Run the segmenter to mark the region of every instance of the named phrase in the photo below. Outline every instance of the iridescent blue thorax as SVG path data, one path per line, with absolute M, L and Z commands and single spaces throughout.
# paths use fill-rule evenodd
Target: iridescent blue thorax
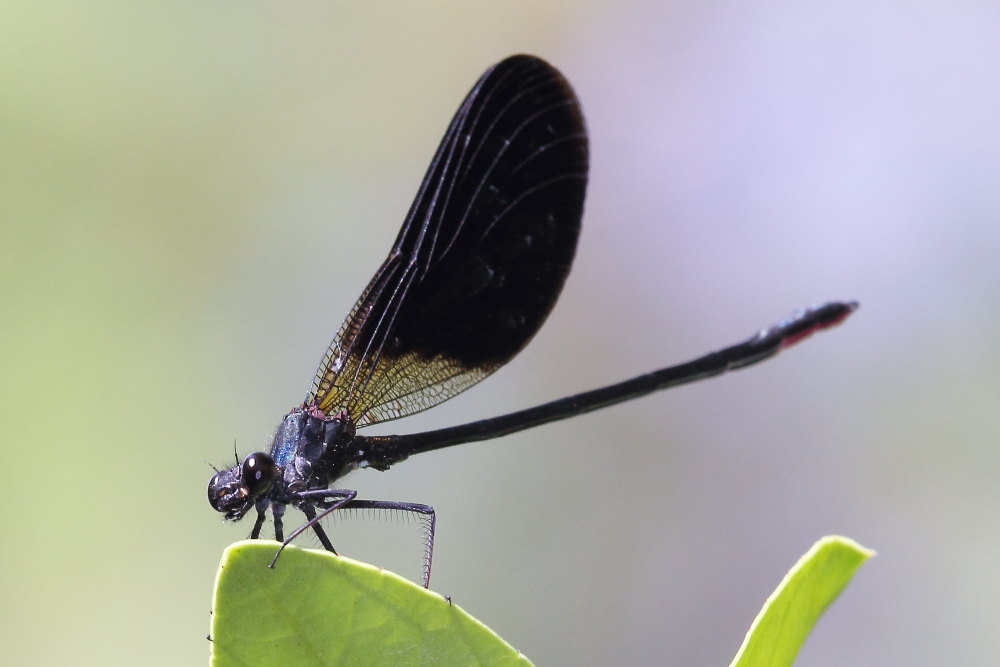
M 358 463 L 351 444 L 354 440 L 355 429 L 346 415 L 327 416 L 315 408 L 297 407 L 285 416 L 275 433 L 270 452 L 278 472 L 274 487 L 269 495 L 272 501 L 287 502 L 289 496 L 307 490 L 325 488 L 336 479 L 357 467 Z
M 304 421 L 308 418 L 305 412 L 300 408 L 295 408 L 284 417 L 275 434 L 271 449 L 271 454 L 276 465 L 284 467 L 291 462 L 298 448 L 300 436 L 303 430 Z

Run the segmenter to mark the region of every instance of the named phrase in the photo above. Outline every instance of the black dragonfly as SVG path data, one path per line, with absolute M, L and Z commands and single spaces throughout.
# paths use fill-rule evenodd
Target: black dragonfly
M 578 238 L 588 174 L 588 139 L 579 103 L 567 81 L 554 67 L 535 57 L 520 55 L 505 59 L 482 74 L 449 125 L 387 259 L 372 278 L 323 357 L 305 401 L 286 415 L 274 435 L 270 453 L 254 452 L 228 470 L 216 471 L 208 486 L 208 501 L 229 520 L 239 520 L 255 507 L 257 514 L 250 538 L 258 538 L 269 507 L 273 517 L 275 537 L 285 545 L 310 527 L 327 550 L 336 553 L 319 520 L 343 507 L 404 511 L 420 515 L 427 525 L 422 584 L 429 584 L 435 524 L 434 509 L 424 504 L 358 499 L 354 490 L 328 488 L 334 482 L 357 467 L 385 470 L 413 454 L 497 437 L 757 363 L 817 331 L 843 321 L 858 305 L 853 302 L 835 302 L 803 309 L 741 343 L 679 365 L 510 414 L 443 429 L 407 435 L 361 436 L 356 429 L 414 414 L 445 401 L 484 379 L 516 355 L 539 329 L 555 303 L 571 267 Z M 287 504 L 300 509 L 309 520 L 285 538 L 281 521 Z

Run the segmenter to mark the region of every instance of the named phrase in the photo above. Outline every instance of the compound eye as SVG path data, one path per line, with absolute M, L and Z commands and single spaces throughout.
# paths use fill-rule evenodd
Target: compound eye
M 272 456 L 262 452 L 255 452 L 248 455 L 241 464 L 241 478 L 250 495 L 255 497 L 266 493 L 270 488 L 273 482 L 275 471 L 275 466 Z

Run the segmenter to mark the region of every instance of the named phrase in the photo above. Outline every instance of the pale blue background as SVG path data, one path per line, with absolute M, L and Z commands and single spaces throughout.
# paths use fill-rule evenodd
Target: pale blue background
M 442 426 L 527 406 L 695 356 L 739 339 L 802 305 L 833 298 L 859 298 L 864 306 L 852 321 L 760 367 L 500 441 L 415 457 L 386 474 L 363 470 L 347 479 L 363 496 L 431 503 L 440 517 L 433 583 L 540 664 L 728 665 L 757 609 L 785 571 L 821 534 L 843 533 L 878 551 L 815 629 L 798 665 L 985 664 L 1000 656 L 999 336 L 1000 324 L 1000 5 L 984 2 L 337 3 L 183 2 L 23 3 L 0 10 L 0 378 L 5 508 L 0 575 L 0 641 L 7 664 L 205 664 L 211 588 L 218 556 L 250 526 L 223 527 L 204 499 L 209 466 L 263 444 L 283 413 L 302 398 L 323 348 L 388 248 L 449 117 L 484 67 L 515 51 L 541 54 L 565 72 L 582 99 L 592 139 L 592 177 L 579 255 L 559 306 L 529 349 L 486 384 L 422 416 L 388 426 L 400 432 Z M 338 540 L 344 551 L 414 576 L 420 552 L 413 527 L 384 521 L 375 526 L 383 544 Z

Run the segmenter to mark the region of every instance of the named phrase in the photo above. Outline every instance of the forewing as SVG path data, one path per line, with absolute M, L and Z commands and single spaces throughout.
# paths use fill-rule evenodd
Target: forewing
M 424 410 L 452 397 L 489 375 L 522 349 L 541 326 L 560 293 L 575 253 L 587 180 L 588 154 L 586 133 L 578 102 L 568 83 L 551 65 L 531 56 L 513 56 L 488 69 L 467 96 L 447 130 L 390 253 L 361 296 L 323 358 L 306 402 L 331 415 L 345 409 L 359 426 L 390 420 Z

